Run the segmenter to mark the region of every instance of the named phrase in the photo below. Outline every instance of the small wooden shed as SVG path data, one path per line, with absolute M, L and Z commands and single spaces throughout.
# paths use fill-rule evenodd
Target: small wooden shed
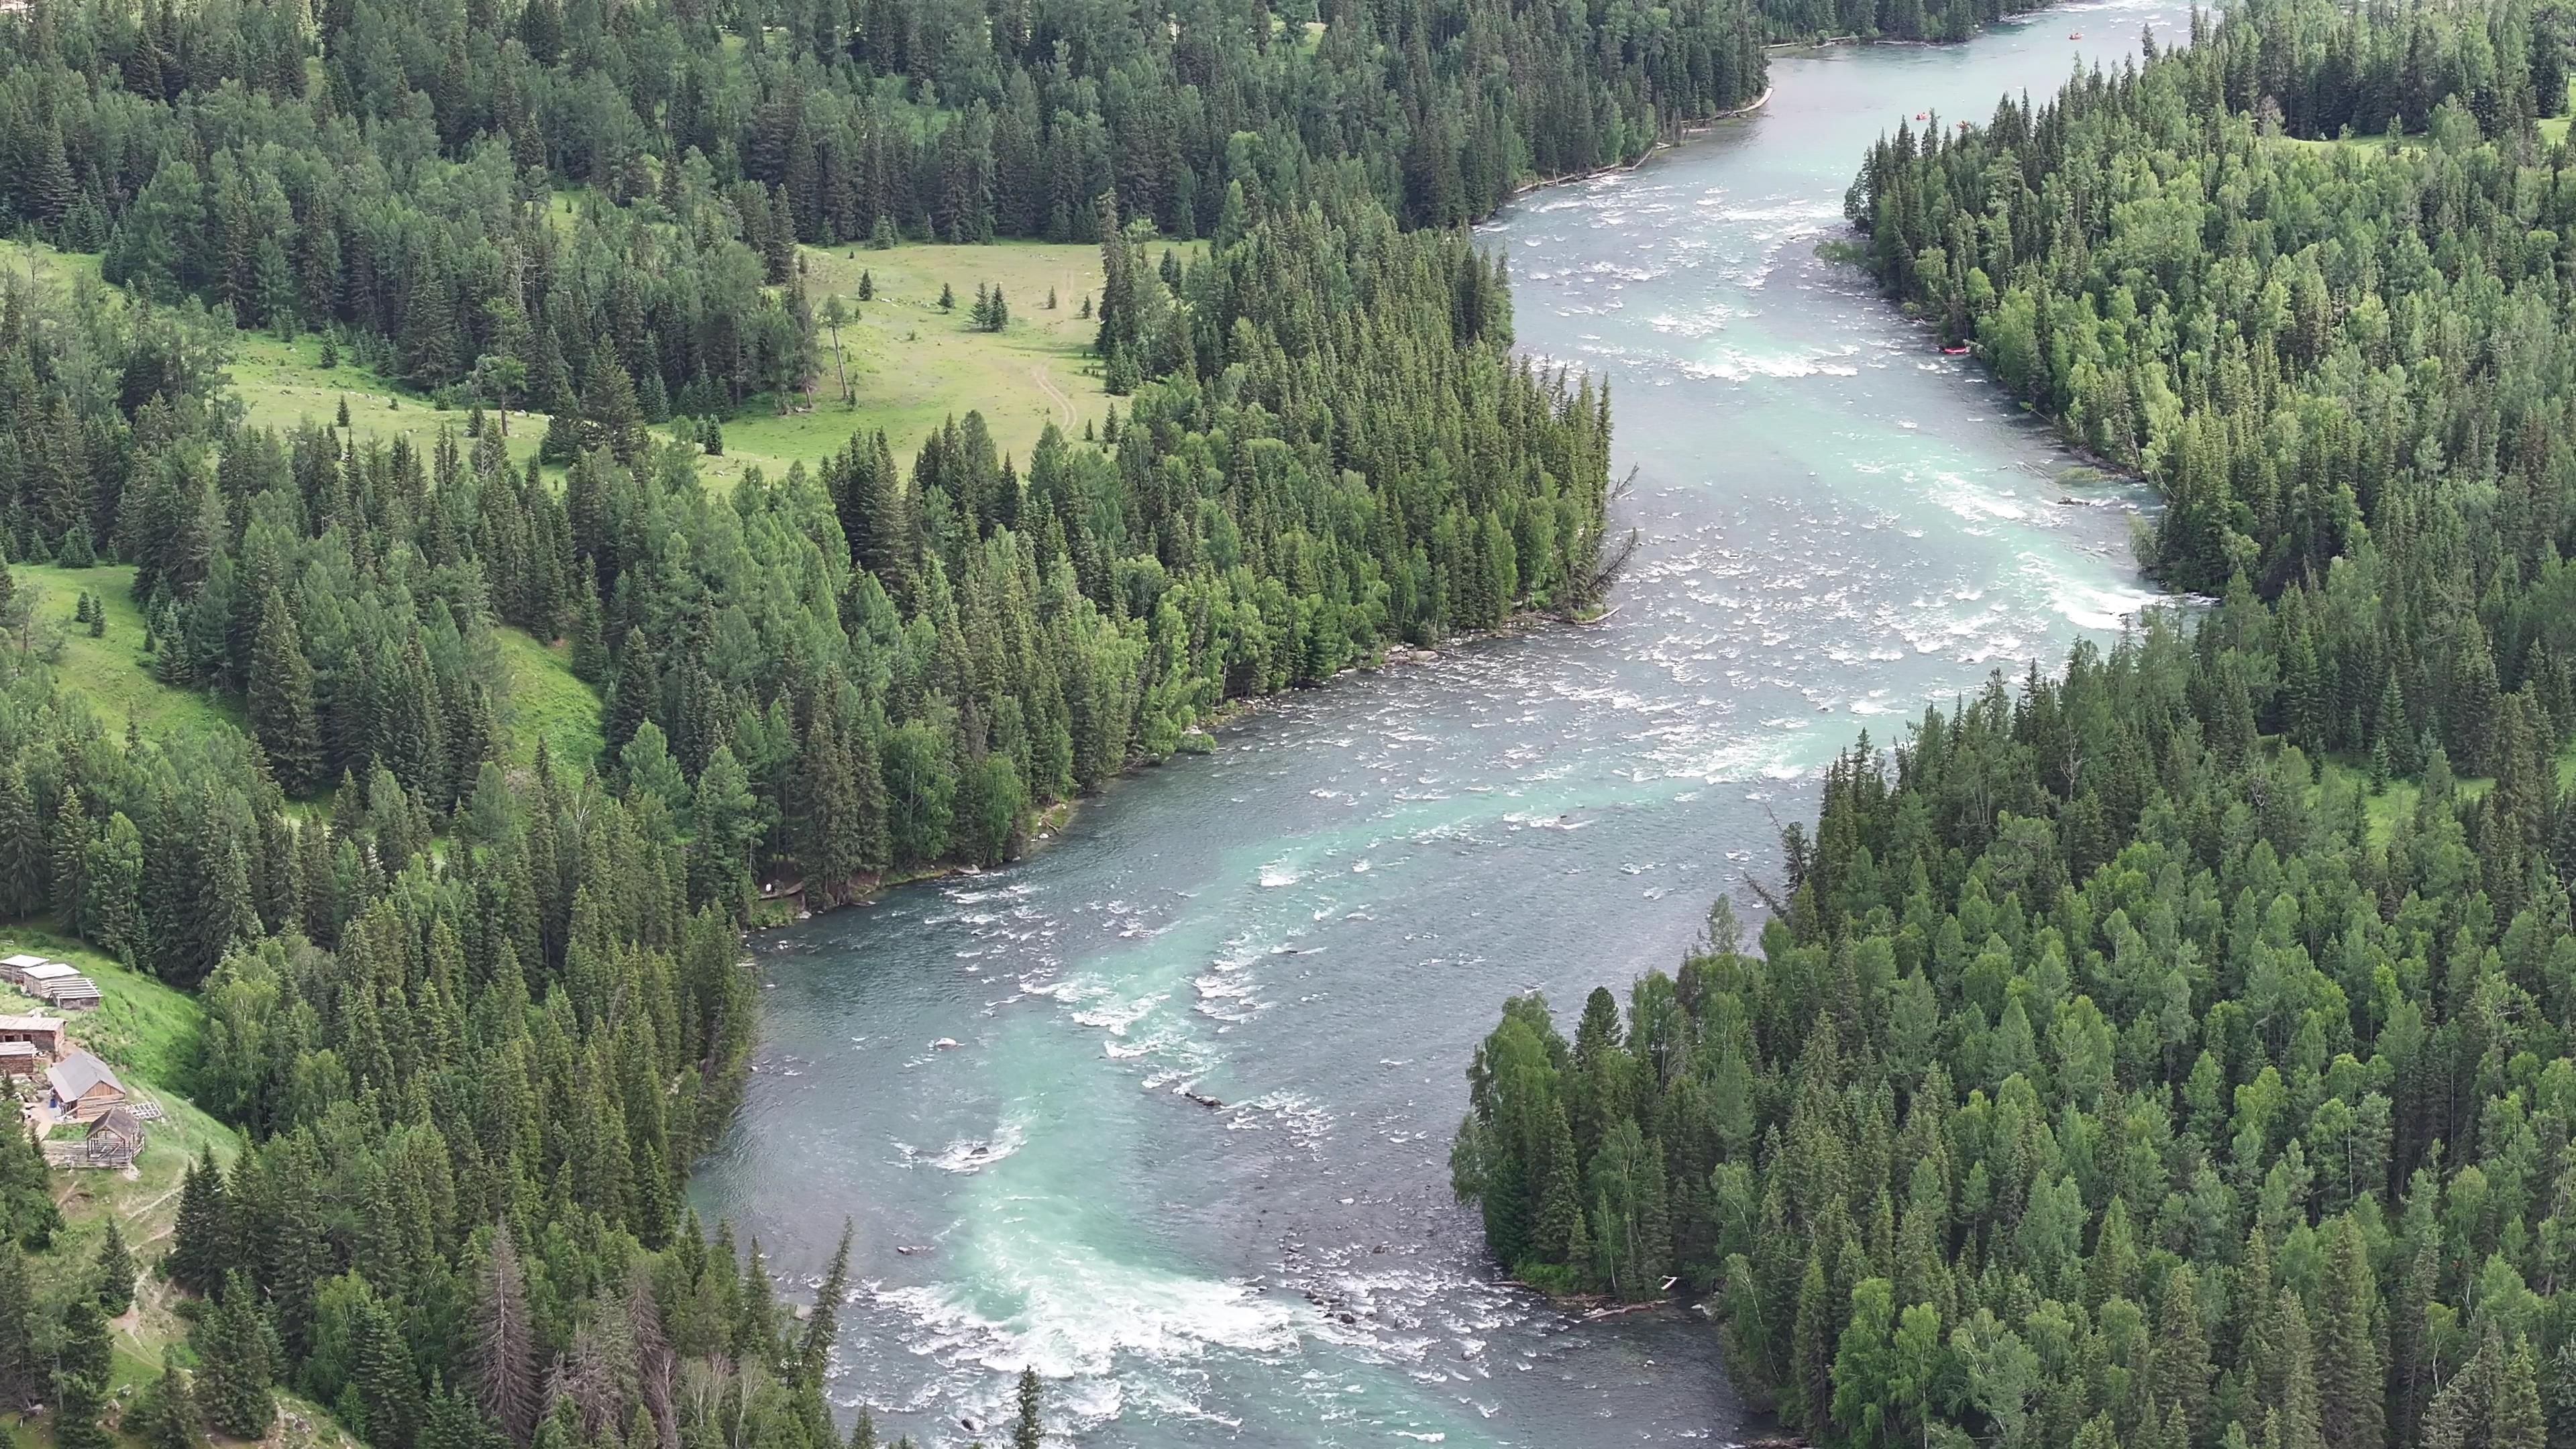
M 121 1169 L 131 1165 L 142 1149 L 146 1130 L 129 1107 L 120 1105 L 110 1109 L 90 1125 L 88 1133 L 81 1144 L 85 1167 Z

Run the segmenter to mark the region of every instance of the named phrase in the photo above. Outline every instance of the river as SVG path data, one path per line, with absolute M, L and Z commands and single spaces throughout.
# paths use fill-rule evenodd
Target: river
M 924 1444 L 962 1445 L 1000 1416 L 1024 1363 L 1048 1378 L 1049 1423 L 1089 1446 L 1722 1443 L 1759 1431 L 1727 1387 L 1712 1331 L 1670 1311 L 1582 1322 L 1498 1281 L 1447 1186 L 1446 1150 L 1465 1103 L 1464 1066 L 1507 993 L 1543 989 L 1570 1027 L 1586 991 L 1677 960 L 1714 899 L 1777 870 L 1777 827 L 1812 812 L 1816 772 L 1863 729 L 1884 743 L 1924 706 L 2113 630 L 2148 599 L 2127 548 L 2135 492 L 2074 481 L 2044 432 L 1815 246 L 1841 231 L 1841 196 L 1866 144 L 1918 110 L 1983 118 L 2005 91 L 2053 92 L 2078 57 L 2117 63 L 2144 24 L 2179 39 L 2181 8 L 2122 0 L 2049 11 L 1957 47 L 1847 47 L 1774 56 L 1768 107 L 1625 174 L 1534 193 L 1483 230 L 1511 259 L 1521 345 L 1609 379 L 1641 549 L 1606 623 L 1478 644 L 1292 697 L 1223 732 L 1213 753 L 1144 772 L 1085 806 L 1065 836 L 1009 870 L 913 887 L 758 941 L 766 1018 L 744 1110 L 692 1188 L 697 1209 L 760 1238 L 781 1274 L 812 1284 L 845 1218 L 856 1224 L 855 1278 L 830 1395 Z

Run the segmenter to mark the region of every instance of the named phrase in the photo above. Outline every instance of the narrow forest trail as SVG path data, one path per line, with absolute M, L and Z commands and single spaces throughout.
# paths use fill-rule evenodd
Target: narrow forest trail
M 1030 375 L 1040 390 L 1053 402 L 1061 416 L 1062 426 L 1070 432 L 1076 421 L 1076 412 L 1071 399 L 1054 383 L 1043 364 L 1034 364 L 1030 369 Z

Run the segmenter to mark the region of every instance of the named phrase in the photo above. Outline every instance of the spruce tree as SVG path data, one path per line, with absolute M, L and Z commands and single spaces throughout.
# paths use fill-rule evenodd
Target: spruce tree
M 525 1446 L 535 1434 L 540 1405 L 535 1326 L 531 1318 L 526 1286 L 515 1243 L 506 1225 L 494 1227 L 474 1301 L 468 1362 L 471 1393 L 481 1412 L 513 1442 Z
M 167 1267 L 172 1281 L 189 1291 L 206 1296 L 220 1289 L 225 1271 L 229 1240 L 226 1184 L 209 1151 L 191 1164 L 183 1182 Z
M 262 1314 L 248 1276 L 237 1267 L 230 1270 L 217 1306 L 200 1324 L 196 1336 L 200 1369 L 197 1391 L 209 1422 L 216 1430 L 237 1438 L 254 1439 L 264 1436 L 275 1416 L 271 1392 L 275 1372 L 270 1329 Z
M 1043 1434 L 1041 1421 L 1042 1387 L 1033 1367 L 1024 1367 L 1017 1386 L 1016 1411 L 1012 1443 L 1014 1449 L 1041 1449 Z
M 110 1214 L 95 1265 L 95 1296 L 102 1312 L 109 1317 L 120 1316 L 132 1307 L 137 1268 L 113 1214 Z
M 2521 1340 L 2503 1362 L 2501 1372 L 2490 1399 L 2488 1415 L 2487 1449 L 2547 1449 L 2546 1424 L 2539 1392 L 2537 1357 L 2528 1338 Z
M 52 861 L 42 833 L 22 762 L 12 762 L 0 779 L 0 908 L 12 917 L 23 917 L 42 911 L 50 896 Z
M 97 1303 L 90 1295 L 76 1294 L 64 1308 L 53 1373 L 55 1443 L 63 1449 L 110 1449 L 115 1438 L 103 1422 L 112 1365 L 109 1329 Z
M 2317 1371 L 2321 1429 L 2325 1443 L 2335 1449 L 2379 1449 L 2386 1443 L 2383 1364 L 2375 1328 L 2379 1299 L 2362 1230 L 2348 1214 L 2329 1225 L 2321 1324 L 2317 1339 Z
M 641 407 L 631 375 L 611 351 L 604 349 L 594 356 L 589 383 L 583 392 L 581 432 L 585 448 L 606 448 L 620 463 L 633 465 L 641 455 L 645 442 Z
M 150 1449 L 202 1449 L 206 1439 L 206 1425 L 189 1375 L 165 1352 L 161 1376 L 145 1390 L 134 1417 L 137 1434 Z
M 291 794 L 303 794 L 317 788 L 327 778 L 315 710 L 313 669 L 304 654 L 299 633 L 282 597 L 272 589 L 261 603 L 247 691 L 248 713 L 254 738 L 260 743 L 280 784 Z
M 37 1309 L 34 1286 L 25 1254 L 14 1237 L 0 1233 L 0 1407 L 17 1407 L 34 1401 L 46 1387 L 36 1345 Z

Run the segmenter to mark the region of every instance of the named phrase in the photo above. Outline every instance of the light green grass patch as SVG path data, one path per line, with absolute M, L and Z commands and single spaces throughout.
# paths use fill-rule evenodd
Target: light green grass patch
M 194 730 L 242 723 L 238 710 L 203 693 L 163 683 L 151 673 L 151 655 L 144 651 L 145 626 L 142 611 L 130 594 L 135 569 L 129 565 L 103 565 L 85 570 L 19 563 L 11 567 L 20 593 L 28 599 L 37 626 L 49 633 L 59 626 L 62 642 L 53 666 L 58 686 L 85 701 L 108 727 L 120 730 L 129 719 L 146 737 L 159 738 Z M 100 601 L 106 618 L 105 634 L 94 638 L 72 615 L 84 590 Z
M 243 402 L 249 424 L 285 434 L 304 422 L 332 427 L 341 401 L 348 402 L 351 435 L 362 445 L 405 438 L 426 458 L 443 427 L 457 436 L 462 447 L 468 413 L 440 410 L 429 397 L 350 360 L 345 352 L 336 367 L 321 366 L 321 340 L 317 334 L 286 341 L 268 333 L 236 330 L 231 339 L 230 381 Z M 536 452 L 549 420 L 545 414 L 513 412 L 508 417 L 508 447 L 513 463 L 522 466 Z
M 501 723 L 509 765 L 519 767 L 533 766 L 537 741 L 543 738 L 555 765 L 576 770 L 598 759 L 602 746 L 599 694 L 571 672 L 568 645 L 542 643 L 522 630 L 507 627 L 496 630 L 507 691 Z
M 817 329 L 818 375 L 809 411 L 780 415 L 769 399 L 756 400 L 723 425 L 725 455 L 700 463 L 709 477 L 729 481 L 754 464 L 773 477 L 800 460 L 810 467 L 840 449 L 854 433 L 884 429 L 897 456 L 907 462 L 925 437 L 947 419 L 980 410 L 999 447 L 1023 462 L 1050 421 L 1076 437 L 1117 401 L 1105 393 L 1098 363 L 1088 352 L 1097 324 L 1078 315 L 1086 297 L 1096 303 L 1104 274 L 1097 246 L 999 242 L 992 245 L 917 244 L 876 251 L 863 245 L 800 249 L 809 301 L 819 319 L 827 298 L 837 296 L 856 319 L 841 328 L 838 361 L 829 331 Z M 1010 308 L 1010 324 L 998 335 L 974 330 L 969 316 L 978 284 L 1000 286 Z M 839 401 L 843 364 L 857 405 L 847 408 Z M 856 299 L 863 272 L 873 280 L 873 301 Z M 954 311 L 936 306 L 943 283 L 954 293 Z M 1185 259 L 1204 250 L 1200 244 L 1173 244 Z M 1163 246 L 1150 245 L 1147 256 L 1159 263 Z M 1059 305 L 1044 307 L 1051 288 Z
M 0 241 L 0 271 L 35 282 L 46 289 L 68 290 L 77 277 L 97 278 L 100 274 L 100 258 L 97 254 L 64 252 L 42 241 Z

